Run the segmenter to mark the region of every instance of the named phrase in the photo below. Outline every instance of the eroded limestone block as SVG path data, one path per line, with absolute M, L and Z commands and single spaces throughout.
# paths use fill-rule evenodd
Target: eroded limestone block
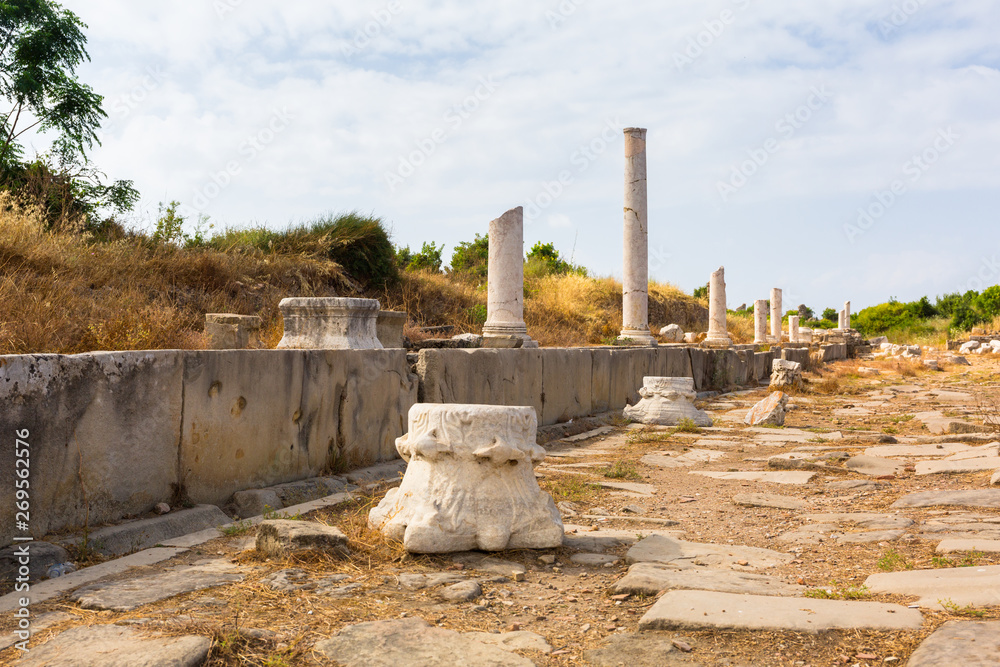
M 696 396 L 693 378 L 643 377 L 643 387 L 638 391 L 642 399 L 634 406 L 627 406 L 624 411 L 625 416 L 641 423 L 671 426 L 677 425 L 682 419 L 689 419 L 699 426 L 712 426 L 712 421 L 708 414 L 696 408 L 693 403 Z
M 284 319 L 284 334 L 277 349 L 384 349 L 377 335 L 377 322 L 380 306 L 377 300 L 369 299 L 326 297 L 311 298 L 288 298 L 281 301 L 278 305 Z
M 803 382 L 802 375 L 802 366 L 798 362 L 775 359 L 772 364 L 772 373 L 770 383 L 770 388 L 774 390 L 781 390 L 791 388 L 797 389 L 802 387 Z
M 788 397 L 784 392 L 776 391 L 755 405 L 747 414 L 744 421 L 748 426 L 784 426 Z
M 488 551 L 523 548 L 553 548 L 562 544 L 563 525 L 552 498 L 538 487 L 533 470 L 547 455 L 536 443 L 537 418 L 534 408 L 481 405 L 417 404 L 409 411 L 409 432 L 395 442 L 399 453 L 409 464 L 400 488 L 390 490 L 380 504 L 369 513 L 369 525 L 389 537 L 401 541 L 409 552 L 422 553 L 444 553 L 478 549 Z

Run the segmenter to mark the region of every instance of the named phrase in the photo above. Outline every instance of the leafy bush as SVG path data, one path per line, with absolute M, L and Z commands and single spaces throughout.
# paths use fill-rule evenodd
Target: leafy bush
M 538 267 L 535 273 L 545 275 L 575 273 L 586 276 L 586 270 L 582 267 L 573 265 L 563 259 L 555 248 L 553 243 L 543 243 L 539 241 L 535 243 L 526 256 L 527 262 Z
M 432 242 L 430 243 L 424 242 L 421 251 L 417 253 L 412 252 L 409 247 L 398 248 L 396 252 L 396 260 L 399 267 L 409 271 L 422 270 L 429 270 L 437 273 L 441 271 L 442 263 L 442 252 L 444 248 L 443 243 L 439 246 Z
M 451 273 L 474 278 L 485 279 L 488 273 L 488 264 L 489 254 L 488 235 L 481 236 L 476 234 L 475 240 L 470 242 L 461 242 L 454 249 L 451 262 Z
M 836 309 L 832 308 L 826 308 L 822 314 L 822 319 L 834 323 L 838 323 L 839 319 L 839 313 Z
M 702 299 L 707 300 L 709 296 L 709 284 L 693 289 L 692 296 L 696 299 Z

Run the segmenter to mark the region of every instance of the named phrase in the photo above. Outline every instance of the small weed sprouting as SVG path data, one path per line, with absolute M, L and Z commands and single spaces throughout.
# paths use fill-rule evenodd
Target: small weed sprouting
M 272 509 L 269 505 L 265 505 L 262 515 L 264 520 L 305 520 L 300 511 L 294 515 L 290 515 L 281 511 Z
M 635 481 L 639 481 L 643 479 L 641 475 L 637 470 L 635 462 L 624 460 L 619 460 L 610 466 L 601 470 L 602 474 L 606 477 L 612 479 L 622 479 Z
M 903 570 L 908 570 L 913 569 L 914 565 L 905 556 L 894 550 L 889 550 L 877 561 L 877 565 L 881 570 L 889 572 Z
M 842 585 L 833 580 L 827 588 L 820 588 L 808 590 L 804 594 L 805 597 L 817 599 L 846 600 L 856 600 L 868 598 L 870 595 L 870 590 L 865 586 Z
M 601 486 L 586 482 L 576 478 L 559 478 L 551 480 L 542 480 L 541 486 L 557 501 L 567 500 L 577 502 L 592 499 L 594 495 L 601 491 Z
M 682 418 L 678 423 L 673 430 L 673 433 L 701 433 L 701 428 L 692 420 L 688 418 Z
M 949 558 L 941 556 L 935 556 L 930 560 L 934 568 L 941 568 L 974 567 L 980 564 L 981 560 L 985 557 L 985 553 L 978 551 L 969 551 L 960 559 Z
M 960 606 L 949 598 L 942 600 L 938 600 L 939 604 L 951 613 L 958 615 L 980 618 L 985 616 L 985 612 L 970 605 Z
M 241 536 L 250 532 L 254 527 L 252 523 L 248 520 L 242 520 L 226 526 L 219 526 L 218 528 L 223 535 L 229 537 Z

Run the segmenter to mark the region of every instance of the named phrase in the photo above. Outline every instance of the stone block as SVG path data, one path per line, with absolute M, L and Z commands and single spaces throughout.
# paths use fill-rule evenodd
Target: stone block
M 0 466 L 0 546 L 10 544 L 14 535 L 15 453 L 15 434 L 26 430 L 30 454 L 31 530 L 36 540 L 51 532 L 81 527 L 87 519 L 95 525 L 150 511 L 157 503 L 170 501 L 178 486 L 177 459 L 182 395 L 183 353 L 172 351 L 144 351 L 73 355 L 24 355 L 0 357 L 0 430 L 8 435 L 0 441 L 0 459 L 9 463 Z
M 747 425 L 754 426 L 760 426 L 764 425 L 773 426 L 782 426 L 784 425 L 788 396 L 782 392 L 778 391 L 773 393 L 769 396 L 755 405 L 748 413 L 744 421 Z
M 370 299 L 329 297 L 285 298 L 278 304 L 284 320 L 284 335 L 278 344 L 277 349 L 383 349 L 377 335 L 378 300 Z
M 388 311 L 382 310 L 377 314 L 376 327 L 377 337 L 381 343 L 383 348 L 389 349 L 404 348 L 404 337 L 403 333 L 407 318 L 407 312 Z
M 87 538 L 89 547 L 96 552 L 109 557 L 118 557 L 149 548 L 171 539 L 230 523 L 230 518 L 214 505 L 201 505 L 196 507 L 146 519 L 100 528 L 89 533 Z M 67 543 L 81 544 L 82 540 L 75 539 Z
M 180 455 L 182 484 L 193 502 L 222 505 L 238 490 L 264 487 L 314 477 L 333 464 L 357 466 L 395 458 L 394 440 L 404 432 L 406 411 L 416 400 L 417 383 L 409 373 L 405 350 L 260 350 L 186 353 L 183 424 Z
M 229 314 L 206 314 L 205 332 L 210 338 L 209 348 L 218 350 L 225 349 L 245 349 L 259 346 L 259 332 L 262 322 L 261 317 L 253 316 Z
M 810 360 L 810 352 L 808 348 L 784 348 L 781 352 L 781 358 L 787 361 L 791 361 L 799 363 L 803 368 L 808 367 Z
M 592 391 L 592 399 L 591 403 L 593 412 L 597 414 L 610 411 L 611 376 L 612 350 L 608 349 L 591 349 L 592 369 L 591 385 Z M 678 349 L 682 353 L 686 354 L 686 350 Z
M 546 425 L 566 422 L 573 419 L 590 415 L 592 411 L 593 354 L 591 350 L 583 349 L 557 349 L 546 349 L 541 355 L 542 365 L 542 410 L 539 422 Z
M 696 391 L 707 391 L 711 385 L 712 358 L 708 350 L 693 348 L 689 348 L 688 352 L 691 360 L 692 374 Z
M 664 367 L 662 370 L 662 376 L 667 377 L 692 377 L 692 367 L 691 356 L 686 348 L 672 347 L 665 347 L 658 351 L 659 356 L 664 360 Z
M 421 401 L 428 403 L 455 403 L 533 407 L 537 414 L 542 414 L 543 368 L 542 355 L 550 351 L 537 349 L 480 349 L 476 350 L 421 350 L 417 367 L 421 382 Z

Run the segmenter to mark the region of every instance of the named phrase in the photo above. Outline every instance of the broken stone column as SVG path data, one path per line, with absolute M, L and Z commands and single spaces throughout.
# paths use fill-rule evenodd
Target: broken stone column
M 801 363 L 780 359 L 775 359 L 772 363 L 772 373 L 770 381 L 770 389 L 777 390 L 801 389 L 803 385 L 802 370 Z
M 851 301 L 846 301 L 844 305 L 844 324 L 843 328 L 847 329 L 851 328 Z
M 712 425 L 712 418 L 694 406 L 696 395 L 693 378 L 643 377 L 643 387 L 638 391 L 642 399 L 634 406 L 627 406 L 624 410 L 624 415 L 631 419 L 645 424 L 675 426 L 683 419 L 689 419 L 699 426 L 706 427 Z
M 726 286 L 724 276 L 724 267 L 720 267 L 717 271 L 713 272 L 710 279 L 709 296 L 710 301 L 709 308 L 709 329 L 704 345 L 711 347 L 730 347 L 732 342 L 727 333 L 726 309 Z
M 395 441 L 398 452 L 409 464 L 399 488 L 390 490 L 369 516 L 369 525 L 392 539 L 400 541 L 408 551 L 416 553 L 445 553 L 478 549 L 488 551 L 555 548 L 562 544 L 564 528 L 552 498 L 538 487 L 533 468 L 545 458 L 547 452 L 536 444 L 537 419 L 534 408 L 480 405 L 416 404 L 409 411 L 409 432 Z
M 284 320 L 284 334 L 276 349 L 383 349 L 382 345 L 377 336 L 377 319 L 380 307 L 378 300 L 368 299 L 328 297 L 311 298 L 285 298 L 278 304 Z
M 767 343 L 767 323 L 768 319 L 767 304 L 766 300 L 755 300 L 754 310 L 755 326 L 755 335 L 754 344 L 760 344 Z
M 799 325 L 800 319 L 798 315 L 789 316 L 789 342 L 794 343 L 800 343 L 800 336 Z
M 487 320 L 483 328 L 483 338 L 510 339 L 515 338 L 523 341 L 516 347 L 538 347 L 528 335 L 523 318 L 523 292 L 524 288 L 523 257 L 523 207 L 516 207 L 489 223 L 488 297 Z
M 847 316 L 845 310 L 841 310 L 839 313 L 838 324 L 838 330 L 842 331 L 848 329 L 847 322 Z
M 771 337 L 773 342 L 782 343 L 782 290 L 774 287 L 771 291 L 770 307 L 771 305 Z
M 210 313 L 205 316 L 206 320 L 204 332 L 209 336 L 209 349 L 219 350 L 228 349 L 245 349 L 259 346 L 258 334 L 262 323 L 261 317 L 243 315 Z
M 656 341 L 649 330 L 648 321 L 648 216 L 647 195 L 646 128 L 626 128 L 624 132 L 625 142 L 624 236 L 623 303 L 623 325 L 620 337 L 639 345 L 656 346 Z

